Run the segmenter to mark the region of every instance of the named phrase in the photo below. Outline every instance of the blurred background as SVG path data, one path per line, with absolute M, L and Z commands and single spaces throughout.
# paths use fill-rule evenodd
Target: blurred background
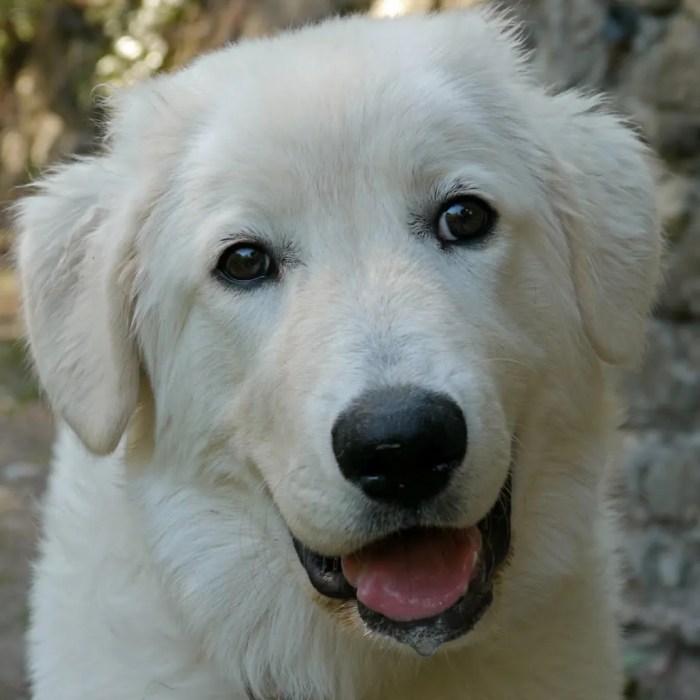
M 670 241 L 667 283 L 649 330 L 648 351 L 643 369 L 621 379 L 631 409 L 624 428 L 623 495 L 627 580 L 624 602 L 628 696 L 639 700 L 700 700 L 700 0 L 517 0 L 503 2 L 524 25 L 537 70 L 546 81 L 561 86 L 588 86 L 609 91 L 618 110 L 628 115 L 659 155 L 657 195 Z M 20 187 L 50 163 L 71 152 L 88 152 L 94 146 L 101 119 L 99 97 L 158 71 L 176 67 L 201 52 L 244 37 L 259 35 L 333 14 L 364 11 L 382 15 L 469 5 L 473 0 L 55 0 L 0 0 L 0 207 L 20 194 Z M 28 697 L 22 665 L 22 638 L 27 619 L 25 594 L 36 533 L 36 508 L 44 485 L 52 433 L 51 420 L 26 369 L 16 314 L 18 296 L 7 253 L 13 241 L 6 216 L 0 215 L 0 700 L 20 700 Z

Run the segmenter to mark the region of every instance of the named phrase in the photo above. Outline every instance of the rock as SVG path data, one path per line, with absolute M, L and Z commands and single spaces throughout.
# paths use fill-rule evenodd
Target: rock
M 16 482 L 20 482 L 43 478 L 45 474 L 45 468 L 35 464 L 27 462 L 16 462 L 0 467 L 0 482 L 11 484 Z
M 603 83 L 607 68 L 609 45 L 605 35 L 607 4 L 598 0 L 531 0 L 518 4 L 519 17 L 525 21 L 530 41 L 537 49 L 534 58 L 535 65 L 543 79 L 562 87 L 581 85 L 599 86 Z M 609 33 L 619 31 L 613 27 L 609 27 Z
M 658 636 L 633 627 L 628 630 L 625 640 L 625 658 L 628 671 L 636 680 L 637 692 L 629 697 L 647 700 L 697 700 L 697 690 L 700 685 L 700 654 L 691 650 L 679 649 L 660 642 Z
M 691 563 L 698 554 L 698 548 L 691 543 L 689 534 L 669 532 L 660 526 L 652 526 L 644 529 L 630 529 L 628 536 L 627 556 L 631 578 L 627 586 L 622 608 L 622 613 L 625 624 L 638 630 L 646 630 L 651 638 L 676 638 L 690 647 L 696 647 L 700 642 L 700 597 L 694 595 L 700 585 L 700 569 Z
M 698 186 L 696 178 L 664 168 L 657 178 L 658 185 L 656 193 L 659 212 L 667 241 L 676 243 L 687 229 L 692 217 Z
M 629 491 L 628 519 L 624 539 L 628 579 L 622 602 L 622 616 L 626 627 L 625 650 L 628 671 L 642 692 L 642 697 L 652 700 L 696 700 L 700 674 L 700 564 L 700 525 L 698 519 L 700 504 L 700 431 L 647 431 L 627 435 L 625 469 Z
M 620 374 L 620 386 L 627 405 L 628 412 L 625 428 L 636 430 L 700 431 L 700 323 L 675 324 L 667 320 L 655 319 L 649 323 L 647 335 L 647 347 L 641 369 Z
M 654 143 L 659 153 L 668 160 L 680 160 L 694 158 L 700 151 L 700 116 L 697 112 L 677 111 L 665 111 L 660 114 L 658 124 L 658 129 Z M 700 72 L 696 78 L 700 83 Z
M 668 257 L 664 288 L 657 311 L 662 315 L 683 319 L 700 319 L 700 185 L 696 184 L 689 209 L 690 220 L 686 228 L 681 233 L 675 245 L 671 250 Z
M 626 477 L 630 504 L 636 508 L 635 513 L 643 513 L 644 522 L 673 523 L 676 527 L 692 529 L 700 517 L 700 431 L 687 433 L 681 432 L 644 431 L 629 436 L 625 443 L 623 466 Z M 670 564 L 666 559 L 664 571 L 668 573 Z
M 700 687 L 700 653 L 685 653 L 681 652 L 675 666 L 675 672 L 673 677 L 669 680 L 666 698 L 672 698 L 675 700 L 697 700 L 698 694 Z
M 641 10 L 647 12 L 661 14 L 665 14 L 670 13 L 678 9 L 681 4 L 681 0 L 634 0 L 634 4 Z
M 683 6 L 686 11 L 694 18 L 700 22 L 700 0 L 684 0 Z
M 677 15 L 670 21 L 663 39 L 655 44 L 647 54 L 637 55 L 630 76 L 631 88 L 644 99 L 658 108 L 683 111 L 691 113 L 700 111 L 700 49 L 700 25 Z

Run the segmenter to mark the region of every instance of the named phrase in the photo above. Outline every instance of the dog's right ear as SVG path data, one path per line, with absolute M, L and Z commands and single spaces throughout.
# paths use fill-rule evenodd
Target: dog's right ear
M 25 325 L 38 375 L 54 408 L 92 452 L 105 455 L 115 449 L 139 400 L 141 370 L 132 319 L 132 307 L 136 294 L 138 234 L 154 201 L 174 170 L 187 134 L 193 130 L 207 88 L 187 70 L 149 80 L 116 95 L 113 101 L 104 155 L 78 160 L 55 171 L 39 183 L 37 193 L 16 206 L 19 238 L 17 249 Z
M 139 365 L 136 345 L 130 326 L 132 293 L 128 271 L 132 242 L 128 203 L 122 200 L 118 210 L 114 205 L 115 198 L 128 197 L 111 171 L 108 155 L 72 163 L 51 174 L 40 186 L 37 194 L 22 201 L 18 206 L 18 263 L 23 301 L 24 318 L 32 354 L 40 379 L 52 405 L 90 450 L 99 454 L 109 453 L 115 448 L 136 405 L 139 386 Z

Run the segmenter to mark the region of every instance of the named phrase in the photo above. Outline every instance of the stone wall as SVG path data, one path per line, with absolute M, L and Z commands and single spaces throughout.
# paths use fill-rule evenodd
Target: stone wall
M 667 281 L 649 332 L 648 349 L 643 369 L 622 378 L 630 406 L 625 428 L 626 540 L 629 580 L 625 595 L 625 617 L 628 628 L 628 667 L 637 681 L 640 697 L 656 700 L 698 700 L 700 696 L 700 0 L 638 0 L 618 3 L 607 0 L 522 0 L 516 10 L 527 21 L 531 40 L 536 49 L 535 61 L 548 80 L 561 85 L 586 85 L 609 91 L 617 108 L 631 117 L 660 156 L 657 193 L 669 242 Z

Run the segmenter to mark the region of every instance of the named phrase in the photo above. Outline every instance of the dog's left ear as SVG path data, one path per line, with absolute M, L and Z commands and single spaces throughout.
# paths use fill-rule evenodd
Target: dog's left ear
M 644 343 L 645 321 L 653 302 L 660 275 L 661 229 L 656 210 L 654 185 L 649 154 L 637 137 L 620 119 L 605 111 L 595 99 L 570 92 L 547 98 L 549 108 L 543 118 L 547 130 L 544 135 L 553 158 L 550 186 L 568 239 L 572 275 L 585 334 L 600 359 L 611 364 L 621 365 L 636 360 Z

